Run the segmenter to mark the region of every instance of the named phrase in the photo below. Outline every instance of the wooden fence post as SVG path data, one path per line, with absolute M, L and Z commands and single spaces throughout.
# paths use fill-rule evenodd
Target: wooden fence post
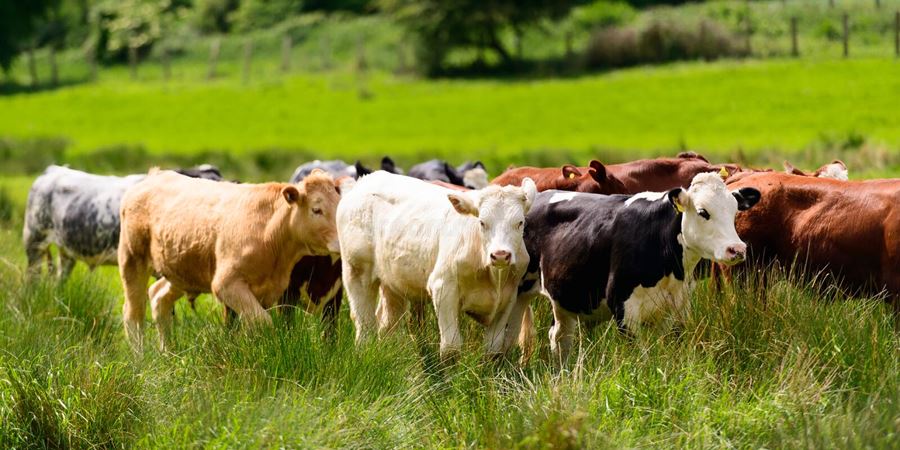
M 834 8 L 835 6 L 835 1 L 833 0 L 829 0 L 829 6 L 830 8 Z
M 36 63 L 34 53 L 34 43 L 28 47 L 27 51 L 28 63 L 31 85 L 34 88 L 38 86 L 39 82 Z
M 243 50 L 243 60 L 242 81 L 245 85 L 249 83 L 253 46 L 252 40 L 248 39 L 245 42 Z
M 567 30 L 565 33 L 565 54 L 567 58 L 571 58 L 573 54 L 573 34 L 571 30 Z
M 130 69 L 130 76 L 131 80 L 137 80 L 137 48 L 129 43 L 128 50 L 128 58 Z
M 846 59 L 849 55 L 849 16 L 846 12 L 842 14 L 843 32 L 843 55 Z
M 356 70 L 358 86 L 358 94 L 361 99 L 366 99 L 371 98 L 372 94 L 368 86 L 367 72 L 369 65 L 365 55 L 364 40 L 361 36 L 357 39 L 357 51 Z
M 796 16 L 790 18 L 791 42 L 791 56 L 795 57 L 799 56 L 798 39 L 798 19 Z
M 168 46 L 162 46 L 160 58 L 161 58 L 162 69 L 163 81 L 168 82 L 171 76 L 170 58 Z
M 220 52 L 221 40 L 217 36 L 211 43 L 210 48 L 209 67 L 207 75 L 207 79 L 209 80 L 213 79 L 216 75 L 216 67 Z
M 880 9 L 881 5 L 881 0 L 875 0 L 875 7 L 878 9 Z
M 327 36 L 323 35 L 320 41 L 320 47 L 321 67 L 325 70 L 330 69 L 331 65 L 330 52 L 330 45 Z
M 87 63 L 89 67 L 89 78 L 93 81 L 97 79 L 97 49 L 95 44 L 91 44 L 86 50 L 85 57 Z
M 751 12 L 750 1 L 748 0 L 746 2 L 745 30 L 745 44 L 748 57 L 752 55 L 751 37 L 752 31 L 751 17 Z
M 56 50 L 54 46 L 50 44 L 49 49 L 49 62 L 51 74 L 50 75 L 50 81 L 52 86 L 57 86 L 59 81 L 58 76 L 58 70 L 56 58 Z
M 281 71 L 285 73 L 290 72 L 291 62 L 292 36 L 287 35 L 282 38 L 282 52 Z
M 894 28 L 895 36 L 895 56 L 900 57 L 900 11 L 895 11 L 895 24 Z

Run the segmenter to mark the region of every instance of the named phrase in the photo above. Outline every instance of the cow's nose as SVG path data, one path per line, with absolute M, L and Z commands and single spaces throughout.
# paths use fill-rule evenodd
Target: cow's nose
M 502 264 L 508 264 L 511 259 L 511 252 L 504 250 L 499 250 L 491 253 L 491 259 L 492 263 L 497 264 L 497 263 Z
M 746 255 L 746 244 L 738 244 L 732 245 L 726 248 L 726 258 L 729 260 L 741 260 L 745 259 Z

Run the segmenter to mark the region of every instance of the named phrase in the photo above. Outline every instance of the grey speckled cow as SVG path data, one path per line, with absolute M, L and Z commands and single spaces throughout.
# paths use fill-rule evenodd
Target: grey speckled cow
M 81 261 L 93 268 L 100 265 L 116 265 L 120 223 L 119 216 L 120 201 L 126 189 L 144 179 L 144 174 L 121 177 L 95 175 L 61 166 L 51 165 L 33 183 L 28 196 L 23 233 L 29 273 L 34 274 L 41 273 L 41 259 L 46 259 L 48 272 L 52 273 L 55 269 L 49 249 L 50 244 L 57 245 L 59 252 L 59 277 L 64 280 L 68 277 L 77 261 Z M 218 169 L 208 164 L 191 169 L 179 169 L 178 172 L 188 176 L 218 180 L 222 179 Z
M 438 181 L 468 188 L 469 189 L 480 189 L 486 187 L 488 183 L 487 176 L 484 166 L 480 161 L 472 162 L 467 162 L 460 166 L 455 168 L 445 161 L 434 159 L 416 165 L 411 168 L 408 175 L 412 177 L 427 181 Z

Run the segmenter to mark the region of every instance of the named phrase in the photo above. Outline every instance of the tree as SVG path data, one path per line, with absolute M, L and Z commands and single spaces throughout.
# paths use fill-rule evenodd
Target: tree
M 25 48 L 36 45 L 34 41 L 41 21 L 47 18 L 48 12 L 58 4 L 60 0 L 2 0 L 0 4 L 0 68 L 8 72 L 15 57 Z
M 441 70 L 451 50 L 468 48 L 475 49 L 481 54 L 486 51 L 491 51 L 505 64 L 512 62 L 513 57 L 501 38 L 504 31 L 510 30 L 520 36 L 527 28 L 535 26 L 545 19 L 560 19 L 573 7 L 573 0 L 381 0 L 381 6 L 400 20 L 420 41 L 419 59 L 429 71 Z

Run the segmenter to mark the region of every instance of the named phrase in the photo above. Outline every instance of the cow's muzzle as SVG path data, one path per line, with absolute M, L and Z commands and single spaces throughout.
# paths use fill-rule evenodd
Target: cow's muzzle
M 504 250 L 500 250 L 490 253 L 491 265 L 497 267 L 505 267 L 511 264 L 512 256 L 511 252 Z
M 725 257 L 722 262 L 728 265 L 732 265 L 737 264 L 743 262 L 746 258 L 746 244 L 741 243 L 739 244 L 735 244 L 727 247 L 725 251 Z

